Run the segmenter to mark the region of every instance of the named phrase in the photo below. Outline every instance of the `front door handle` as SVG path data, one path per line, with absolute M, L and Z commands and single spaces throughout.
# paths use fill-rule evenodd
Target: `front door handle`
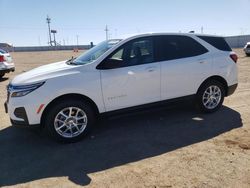
M 156 68 L 157 67 L 149 67 L 145 69 L 147 70 L 146 71 L 150 72 L 154 72 Z
M 206 59 L 200 59 L 197 61 L 201 64 L 206 63 Z

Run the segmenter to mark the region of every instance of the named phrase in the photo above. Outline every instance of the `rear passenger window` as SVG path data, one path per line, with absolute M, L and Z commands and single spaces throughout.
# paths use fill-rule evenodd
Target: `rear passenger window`
M 203 46 L 195 40 L 190 37 L 186 36 L 170 35 L 167 36 L 157 36 L 156 39 L 156 50 L 155 48 L 156 57 L 157 61 L 171 60 L 176 59 L 191 57 L 200 55 L 205 53 L 209 51 Z
M 228 44 L 223 37 L 219 37 L 207 36 L 196 36 L 198 37 L 205 41 L 216 48 L 223 51 L 232 51 L 232 50 Z

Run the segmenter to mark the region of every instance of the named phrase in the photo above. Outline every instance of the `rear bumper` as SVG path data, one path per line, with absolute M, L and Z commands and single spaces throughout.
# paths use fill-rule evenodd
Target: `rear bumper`
M 15 70 L 15 68 L 13 66 L 12 68 L 4 69 L 0 69 L 0 74 L 6 74 L 4 73 L 14 72 Z
M 250 54 L 250 49 L 248 48 L 243 50 L 245 51 L 244 52 L 248 55 Z
M 238 85 L 239 84 L 235 84 L 233 85 L 232 85 L 228 87 L 227 96 L 228 96 L 232 95 L 235 91 Z

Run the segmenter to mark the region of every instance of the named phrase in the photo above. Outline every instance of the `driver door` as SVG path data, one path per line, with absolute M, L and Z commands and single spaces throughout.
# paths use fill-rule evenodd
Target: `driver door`
M 108 57 L 101 64 L 100 72 L 101 76 L 101 81 L 103 94 L 103 98 L 106 110 L 107 111 L 111 111 L 144 104 L 155 102 L 160 100 L 160 65 L 154 61 L 154 57 L 153 42 L 151 37 L 144 37 L 128 42 L 121 47 L 116 50 Z

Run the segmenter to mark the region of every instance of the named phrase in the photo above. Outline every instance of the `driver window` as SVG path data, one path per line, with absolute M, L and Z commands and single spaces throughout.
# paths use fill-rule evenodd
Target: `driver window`
M 123 54 L 124 49 L 123 48 L 119 50 L 111 57 L 111 59 L 122 60 Z
M 125 44 L 111 55 L 107 60 L 106 62 L 109 67 L 115 68 L 131 66 L 149 63 L 153 63 L 153 45 L 152 38 L 150 37 L 147 37 L 143 38 L 139 38 Z

